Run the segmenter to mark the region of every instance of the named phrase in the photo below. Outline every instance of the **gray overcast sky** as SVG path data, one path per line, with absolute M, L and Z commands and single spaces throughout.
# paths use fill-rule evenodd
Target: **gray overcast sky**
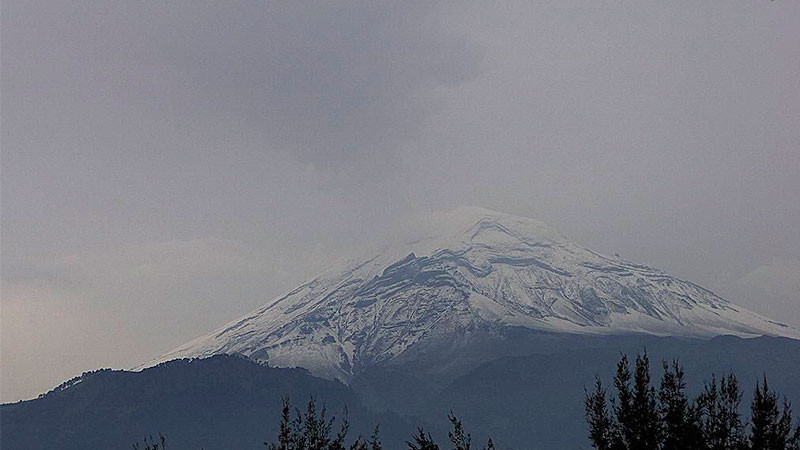
M 2 142 L 2 334 L 0 342 L 0 401 L 32 397 L 87 369 L 135 366 L 252 309 L 319 270 L 341 254 L 381 236 L 414 210 L 474 205 L 544 220 L 584 246 L 652 265 L 701 284 L 755 310 L 800 327 L 800 1 L 663 2 L 379 2 L 153 1 L 143 2 L 3 0 L 2 5 Z

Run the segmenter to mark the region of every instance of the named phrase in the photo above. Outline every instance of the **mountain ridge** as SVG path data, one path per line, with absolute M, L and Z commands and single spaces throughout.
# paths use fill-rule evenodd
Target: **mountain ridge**
M 349 438 L 354 439 L 357 435 L 369 436 L 376 424 L 381 423 L 381 437 L 388 442 L 400 442 L 414 431 L 414 426 L 403 417 L 390 412 L 376 413 L 363 406 L 355 392 L 338 381 L 314 377 L 303 369 L 272 368 L 243 357 L 228 355 L 215 355 L 210 358 L 173 360 L 138 372 L 104 369 L 85 373 L 34 399 L 0 405 L 0 447 L 11 449 L 44 449 L 127 448 L 149 435 L 164 433 L 169 448 L 184 449 L 262 448 L 278 434 L 282 399 L 286 398 L 301 410 L 311 398 L 317 399 L 319 409 L 327 408 L 330 418 L 348 418 L 351 422 Z
M 339 418 L 346 406 L 353 426 L 350 436 L 369 435 L 377 422 L 385 449 L 406 449 L 405 441 L 422 425 L 439 441 L 447 441 L 447 414 L 452 411 L 462 419 L 477 443 L 492 437 L 497 449 L 539 448 L 544 449 L 589 448 L 584 413 L 585 387 L 592 386 L 597 376 L 607 380 L 613 376 L 620 352 L 632 356 L 645 350 L 650 358 L 654 383 L 662 373 L 659 362 L 677 360 L 686 368 L 687 393 L 696 395 L 713 374 L 735 374 L 746 391 L 741 403 L 748 406 L 753 385 L 767 375 L 770 385 L 795 405 L 800 399 L 800 385 L 797 376 L 800 359 L 800 340 L 769 337 L 747 339 L 725 336 L 705 340 L 641 335 L 615 335 L 593 336 L 561 333 L 540 335 L 549 343 L 533 350 L 521 348 L 515 357 L 498 355 L 453 377 L 424 371 L 425 362 L 413 358 L 414 365 L 374 366 L 356 375 L 349 385 L 316 377 L 301 369 L 272 368 L 241 357 L 218 355 L 207 358 L 174 360 L 140 372 L 109 370 L 93 371 L 37 399 L 0 405 L 0 447 L 19 449 L 59 448 L 67 450 L 89 448 L 122 448 L 150 433 L 164 432 L 170 448 L 257 448 L 277 434 L 281 397 L 288 397 L 299 407 L 312 396 Z

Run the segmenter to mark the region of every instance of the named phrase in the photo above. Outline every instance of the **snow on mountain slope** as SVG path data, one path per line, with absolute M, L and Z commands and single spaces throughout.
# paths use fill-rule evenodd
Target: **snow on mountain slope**
M 182 357 L 200 357 L 222 353 L 238 353 L 282 367 L 301 366 L 320 376 L 346 380 L 361 369 L 392 360 L 408 350 L 435 342 L 463 340 L 480 332 L 500 333 L 515 326 L 544 331 L 597 334 L 638 332 L 651 334 L 703 337 L 725 334 L 744 336 L 770 335 L 800 338 L 800 332 L 735 305 L 697 285 L 673 277 L 661 271 L 616 257 L 603 256 L 570 242 L 552 228 L 538 221 L 475 208 L 463 208 L 438 215 L 426 236 L 409 243 L 384 248 L 365 257 L 336 263 L 324 272 L 246 316 L 162 356 L 154 363 Z

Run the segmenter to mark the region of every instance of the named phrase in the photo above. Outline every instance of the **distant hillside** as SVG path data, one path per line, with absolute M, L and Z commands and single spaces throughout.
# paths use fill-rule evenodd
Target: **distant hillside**
M 0 446 L 4 450 L 52 449 L 127 449 L 146 434 L 166 433 L 170 449 L 264 449 L 263 442 L 275 436 L 281 395 L 289 395 L 299 407 L 312 395 L 327 403 L 329 411 L 338 415 L 344 405 L 349 407 L 353 436 L 370 434 L 372 426 L 379 421 L 386 450 L 402 450 L 419 422 L 427 427 L 440 442 L 446 442 L 446 414 L 452 409 L 464 422 L 476 443 L 491 435 L 499 449 L 555 450 L 589 448 L 583 410 L 584 388 L 593 385 L 595 374 L 608 381 L 621 351 L 632 356 L 647 348 L 654 370 L 654 381 L 659 382 L 661 360 L 677 358 L 685 365 L 691 395 L 714 373 L 735 372 L 745 394 L 742 411 L 746 413 L 755 380 L 766 373 L 772 387 L 800 406 L 800 341 L 784 338 L 766 337 L 747 339 L 727 336 L 706 340 L 641 335 L 595 336 L 560 334 L 519 336 L 511 345 L 517 348 L 516 356 L 498 357 L 482 365 L 456 364 L 451 370 L 425 369 L 418 357 L 406 363 L 381 366 L 362 372 L 349 385 L 314 377 L 304 370 L 271 368 L 237 356 L 216 356 L 201 360 L 175 360 L 141 372 L 102 371 L 89 374 L 35 400 L 4 405 L 0 409 Z M 474 349 L 482 360 L 492 351 L 492 347 Z M 461 354 L 451 360 L 476 360 L 469 354 Z
M 741 411 L 747 415 L 751 395 L 757 379 L 766 374 L 772 388 L 785 395 L 795 406 L 795 412 L 800 406 L 800 341 L 784 338 L 765 337 L 748 339 L 726 336 L 705 340 L 638 335 L 597 337 L 589 340 L 576 336 L 551 341 L 552 346 L 527 355 L 495 359 L 451 380 L 443 388 L 436 385 L 437 375 L 422 376 L 418 369 L 413 371 L 419 378 L 410 380 L 407 368 L 384 369 L 366 373 L 354 380 L 353 385 L 367 403 L 397 412 L 416 415 L 433 422 L 452 409 L 458 413 L 479 441 L 491 434 L 500 448 L 551 450 L 590 448 L 584 418 L 584 387 L 591 388 L 596 375 L 608 383 L 621 353 L 626 353 L 632 357 L 646 349 L 652 363 L 654 383 L 659 383 L 662 361 L 677 358 L 685 366 L 689 393 L 694 396 L 713 373 L 719 375 L 731 372 L 737 375 L 744 393 Z
M 413 431 L 413 427 L 394 414 L 373 414 L 363 408 L 353 391 L 338 382 L 311 377 L 304 369 L 273 369 L 239 357 L 222 355 L 200 360 L 177 360 L 139 372 L 102 370 L 87 374 L 35 400 L 2 405 L 0 412 L 0 447 L 5 450 L 50 449 L 70 450 L 129 449 L 134 442 L 150 434 L 165 433 L 170 449 L 243 449 L 264 450 L 264 440 L 272 440 L 276 435 L 282 396 L 288 395 L 300 409 L 312 395 L 327 405 L 329 413 L 340 417 L 344 406 L 348 408 L 353 438 L 359 434 L 369 436 L 375 424 L 379 422 L 386 442 L 403 442 Z

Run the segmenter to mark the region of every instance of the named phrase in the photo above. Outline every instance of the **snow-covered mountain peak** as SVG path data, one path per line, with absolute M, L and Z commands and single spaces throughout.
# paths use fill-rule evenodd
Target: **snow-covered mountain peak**
M 424 236 L 420 241 L 431 240 L 443 247 L 470 242 L 493 245 L 518 241 L 541 242 L 565 240 L 563 236 L 547 224 L 536 220 L 497 212 L 477 207 L 461 207 L 452 210 L 438 211 L 431 213 L 427 216 L 428 221 L 423 223 L 426 228 Z
M 662 271 L 614 257 L 603 256 L 569 241 L 551 227 L 538 221 L 478 208 L 462 208 L 432 214 L 418 224 L 424 230 L 408 240 L 335 263 L 322 273 L 253 312 L 159 358 L 156 362 L 182 357 L 198 357 L 221 353 L 240 353 L 276 366 L 303 366 L 318 375 L 345 380 L 366 367 L 389 362 L 414 352 L 425 352 L 443 343 L 456 348 L 487 335 L 498 336 L 520 327 L 533 330 L 589 334 L 638 333 L 703 337 L 725 334 L 752 336 L 764 334 L 800 338 L 800 331 L 769 320 L 733 304 L 692 283 L 675 278 Z
M 458 251 L 473 247 L 493 248 L 499 251 L 508 250 L 520 245 L 548 245 L 568 242 L 565 237 L 552 227 L 537 220 L 502 213 L 478 207 L 460 207 L 454 209 L 433 211 L 416 217 L 405 233 L 394 238 L 396 242 L 371 249 L 336 265 L 355 264 L 359 261 L 373 260 L 387 265 L 412 253 L 419 257 L 432 255 L 439 250 Z

